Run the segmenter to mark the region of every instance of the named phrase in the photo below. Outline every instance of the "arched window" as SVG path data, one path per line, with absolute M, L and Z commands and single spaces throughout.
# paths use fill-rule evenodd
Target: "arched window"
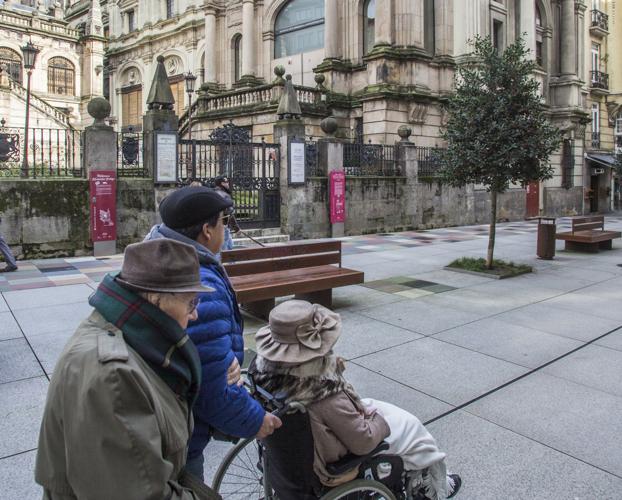
M 535 7 L 535 30 L 536 34 L 535 47 L 535 55 L 536 63 L 541 67 L 545 67 L 544 40 L 544 29 L 540 7 L 537 1 Z
M 0 47 L 0 68 L 2 65 L 6 65 L 6 70 L 9 76 L 12 80 L 16 81 L 21 84 L 22 82 L 22 60 L 19 54 L 15 51 L 11 49 L 3 47 Z
M 242 75 L 242 34 L 238 34 L 234 36 L 232 45 L 233 53 L 233 72 L 234 82 L 238 82 Z
M 366 0 L 364 7 L 364 24 L 363 28 L 364 44 L 364 53 L 367 54 L 372 50 L 375 42 L 375 27 L 376 5 L 376 0 Z
M 275 25 L 275 52 L 274 57 L 278 58 L 324 48 L 324 0 L 290 0 L 281 10 L 277 17 Z
M 49 60 L 48 65 L 48 93 L 62 95 L 75 95 L 75 72 L 74 65 L 68 60 L 62 57 L 54 57 Z
M 120 91 L 122 99 L 121 120 L 122 130 L 126 130 L 130 127 L 140 131 L 142 124 L 142 82 L 140 73 L 137 68 L 132 67 L 123 72 L 121 79 L 121 87 Z

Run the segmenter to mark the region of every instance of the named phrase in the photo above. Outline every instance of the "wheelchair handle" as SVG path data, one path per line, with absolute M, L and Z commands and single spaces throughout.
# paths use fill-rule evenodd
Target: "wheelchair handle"
M 272 414 L 273 415 L 280 418 L 282 416 L 290 412 L 295 411 L 299 411 L 305 413 L 307 408 L 303 404 L 294 401 L 280 407 L 275 410 Z

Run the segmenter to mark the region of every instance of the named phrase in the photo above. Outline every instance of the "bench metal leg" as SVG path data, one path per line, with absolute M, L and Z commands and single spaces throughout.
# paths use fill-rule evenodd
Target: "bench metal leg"
M 600 242 L 599 247 L 602 250 L 612 250 L 612 240 L 606 240 L 608 241 L 604 241 Z
M 267 320 L 269 316 L 270 311 L 275 307 L 275 298 L 246 303 L 241 305 L 243 309 L 247 311 L 251 314 L 259 318 Z
M 320 291 L 301 294 L 297 294 L 294 298 L 301 300 L 305 300 L 312 303 L 317 303 L 323 305 L 324 307 L 331 308 L 332 306 L 332 289 L 329 289 Z
M 565 250 L 568 251 L 584 252 L 597 253 L 599 249 L 599 243 L 591 243 L 570 241 L 566 240 L 565 243 Z

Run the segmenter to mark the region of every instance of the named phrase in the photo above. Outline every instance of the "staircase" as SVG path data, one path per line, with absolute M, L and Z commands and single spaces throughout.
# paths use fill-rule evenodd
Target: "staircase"
M 269 244 L 284 243 L 289 241 L 289 235 L 282 235 L 279 228 L 258 228 L 254 229 L 243 229 L 245 234 L 239 233 L 233 236 L 234 247 L 257 247 L 260 246 L 245 235 L 248 235 L 265 245 Z
M 38 97 L 31 92 L 30 97 L 30 105 L 41 113 L 53 120 L 64 129 L 71 129 L 73 128 L 69 120 L 69 116 L 48 103 L 43 99 Z M 15 95 L 25 103 L 27 99 L 27 89 L 17 82 L 13 80 L 9 80 L 9 87 L 13 94 Z

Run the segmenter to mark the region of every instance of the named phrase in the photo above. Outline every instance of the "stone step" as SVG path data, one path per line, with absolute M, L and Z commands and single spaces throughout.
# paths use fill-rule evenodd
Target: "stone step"
M 273 235 L 252 237 L 257 241 L 263 244 L 267 244 L 284 243 L 289 241 L 289 235 L 275 234 Z M 235 247 L 242 246 L 247 247 L 251 247 L 258 246 L 258 244 L 250 239 L 242 236 L 241 237 L 232 239 Z

